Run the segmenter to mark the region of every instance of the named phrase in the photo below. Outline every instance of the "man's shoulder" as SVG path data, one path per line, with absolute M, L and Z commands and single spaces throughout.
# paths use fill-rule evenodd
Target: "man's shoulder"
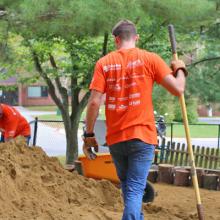
M 4 104 L 2 104 L 2 108 L 4 113 L 5 114 L 9 116 L 13 116 L 11 115 L 15 116 L 18 116 L 19 114 L 19 113 L 14 107 Z
M 139 52 L 140 53 L 141 53 L 146 56 L 151 57 L 155 57 L 153 56 L 158 55 L 156 53 L 149 51 L 145 49 L 137 48 Z
M 10 108 L 11 107 L 5 104 L 1 104 L 2 109 L 4 113 L 9 111 Z
M 97 62 L 101 64 L 103 64 L 110 60 L 111 59 L 112 59 L 119 54 L 117 54 L 117 51 L 114 51 L 110 52 L 104 56 L 100 58 Z
M 106 65 L 110 63 L 114 63 L 116 59 L 117 60 L 118 60 L 118 56 L 120 56 L 120 52 L 118 50 L 114 50 L 116 51 L 113 51 L 102 57 L 97 61 L 98 64 L 102 66 Z M 137 56 L 139 56 L 139 55 L 143 58 L 147 60 L 151 60 L 155 59 L 155 57 L 159 56 L 156 53 L 148 51 L 147 50 L 136 47 L 134 51 L 136 51 Z
M 160 55 L 157 54 L 157 53 L 141 49 L 140 50 L 141 55 L 142 53 L 142 57 L 144 57 L 144 59 L 150 63 L 155 62 L 159 61 L 157 60 L 160 59 Z

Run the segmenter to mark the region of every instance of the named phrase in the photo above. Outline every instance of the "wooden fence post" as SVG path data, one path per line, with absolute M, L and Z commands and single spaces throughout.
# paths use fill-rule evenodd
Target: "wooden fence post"
M 171 143 L 169 140 L 166 145 L 165 140 L 164 138 L 162 141 L 162 145 L 160 151 L 159 165 L 160 164 L 171 164 L 177 166 L 189 166 L 189 155 L 186 148 L 185 144 L 175 143 L 174 141 L 171 145 Z M 220 168 L 220 158 L 219 149 L 211 148 L 207 148 L 193 145 L 193 150 L 195 157 L 195 163 L 196 167 L 201 167 L 208 169 L 216 169 Z
M 182 144 L 181 152 L 180 159 L 180 164 L 178 165 L 183 166 L 184 165 L 184 161 L 183 163 L 184 159 L 184 156 L 185 152 L 184 154 L 185 150 L 185 144 Z
M 179 159 L 180 153 L 180 143 L 177 143 L 176 152 L 174 163 L 175 166 L 179 165 L 178 164 L 178 162 L 180 158 Z

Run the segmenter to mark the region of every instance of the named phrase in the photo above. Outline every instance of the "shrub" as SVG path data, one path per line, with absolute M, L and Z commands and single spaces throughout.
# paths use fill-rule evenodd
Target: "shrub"
M 186 100 L 186 104 L 187 112 L 188 122 L 191 123 L 196 123 L 198 120 L 197 106 L 198 104 L 196 99 L 195 98 L 191 98 L 191 99 Z M 176 104 L 178 105 L 175 105 L 174 116 L 175 114 L 174 120 L 178 122 L 182 122 L 183 121 L 182 118 L 182 114 L 180 104 Z
M 168 123 L 173 121 L 174 117 L 174 107 L 175 103 L 174 100 L 175 98 L 165 90 L 161 87 L 157 86 L 155 86 L 153 96 L 154 109 L 157 113 L 157 115 L 163 115 L 163 117 L 166 113 L 169 115 L 165 116 L 165 122 Z

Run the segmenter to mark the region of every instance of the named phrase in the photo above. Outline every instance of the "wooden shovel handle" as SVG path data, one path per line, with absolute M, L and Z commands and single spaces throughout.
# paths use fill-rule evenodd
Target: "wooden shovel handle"
M 168 24 L 168 28 L 170 40 L 172 52 L 172 54 L 176 54 L 177 52 L 176 45 L 176 41 L 174 27 L 171 23 L 169 26 Z
M 191 172 L 193 184 L 196 196 L 197 204 L 197 209 L 199 220 L 203 220 L 205 219 L 204 214 L 203 205 L 202 207 L 201 201 L 197 177 L 195 164 L 194 159 L 193 151 L 192 147 L 191 142 L 189 127 L 187 113 L 185 102 L 184 94 L 182 94 L 179 98 L 181 108 L 183 119 L 186 136 L 187 144 L 189 146 L 187 146 L 191 161 L 190 160 L 191 168 Z M 171 45 L 173 57 L 173 60 L 178 60 L 175 35 L 174 26 L 170 24 L 168 27 L 169 34 Z

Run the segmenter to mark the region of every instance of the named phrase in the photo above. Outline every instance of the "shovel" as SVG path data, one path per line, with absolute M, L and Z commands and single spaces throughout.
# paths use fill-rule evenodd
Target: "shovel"
M 182 114 L 184 125 L 187 143 L 188 152 L 190 157 L 191 175 L 194 189 L 196 196 L 197 205 L 197 209 L 199 220 L 205 220 L 203 207 L 202 205 L 200 195 L 198 182 L 195 164 L 193 152 L 191 142 L 189 127 L 188 122 L 187 112 L 185 102 L 184 94 L 182 94 L 179 98 Z M 178 60 L 178 56 L 177 53 L 175 36 L 174 29 L 173 25 L 170 24 L 168 27 L 170 40 L 171 44 L 172 52 L 173 56 L 173 60 Z

